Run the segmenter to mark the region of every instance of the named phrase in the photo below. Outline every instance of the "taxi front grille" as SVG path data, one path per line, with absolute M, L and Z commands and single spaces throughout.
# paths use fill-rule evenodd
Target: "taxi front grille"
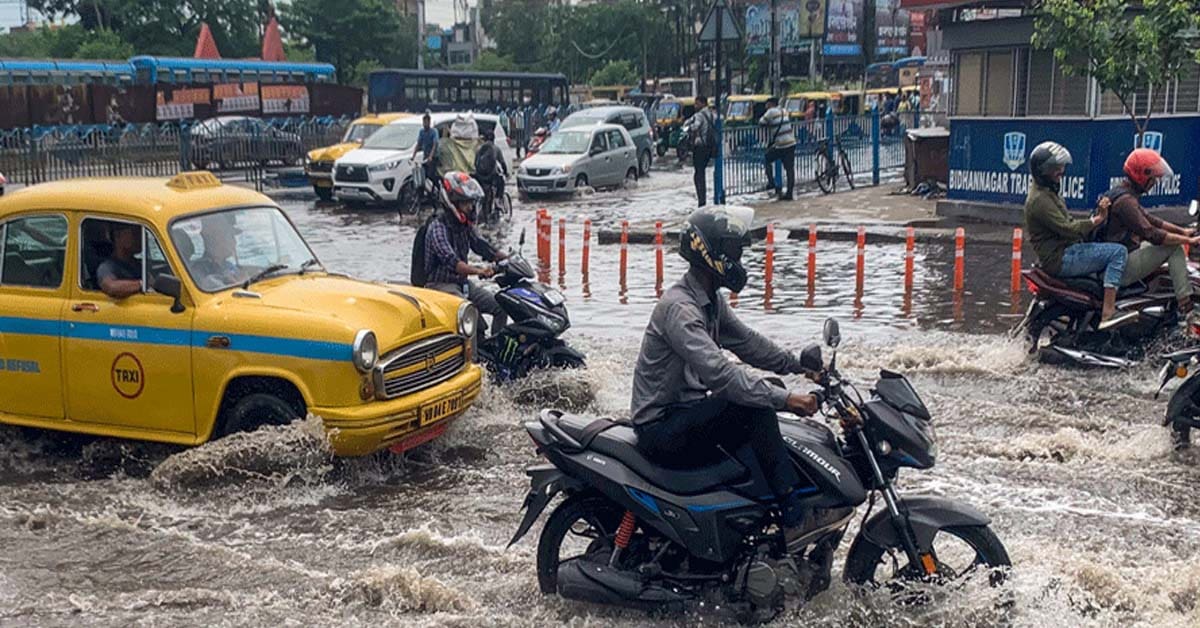
M 385 400 L 418 392 L 432 387 L 454 377 L 466 366 L 467 357 L 463 338 L 452 334 L 443 334 L 401 348 L 386 355 L 376 369 L 376 388 Z
M 321 173 L 331 173 L 334 165 L 332 161 L 314 161 L 309 164 L 310 171 Z

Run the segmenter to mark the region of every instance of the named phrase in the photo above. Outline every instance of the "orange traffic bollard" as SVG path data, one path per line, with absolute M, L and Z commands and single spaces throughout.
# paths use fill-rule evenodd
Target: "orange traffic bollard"
M 912 226 L 908 226 L 906 230 L 906 245 L 904 259 L 904 284 L 906 289 L 912 289 L 914 278 L 914 257 L 915 231 Z
M 866 236 L 865 231 L 865 227 L 859 226 L 857 234 L 857 248 L 856 271 L 856 293 L 861 296 L 863 290 L 865 269 L 865 242 Z
M 965 233 L 963 228 L 960 227 L 955 230 L 955 258 L 954 281 L 954 288 L 957 292 L 963 289 L 964 277 L 964 247 Z
M 548 211 L 544 208 L 539 208 L 537 216 L 537 254 L 539 266 L 546 269 L 549 265 L 549 248 L 547 235 L 545 226 L 549 219 Z
M 581 267 L 581 273 L 586 277 L 589 272 L 590 239 L 591 237 L 591 219 L 585 219 L 584 223 L 582 256 Z
M 766 286 L 769 288 L 773 282 L 773 261 L 775 249 L 775 244 L 774 223 L 768 223 L 766 227 L 766 236 L 765 251 L 764 270 Z
M 623 220 L 621 226 L 619 261 L 619 278 L 622 291 L 624 291 L 626 283 L 627 256 L 628 236 L 629 225 L 627 220 Z
M 815 287 L 816 254 L 817 240 L 817 228 L 815 224 L 810 224 L 808 232 L 808 247 L 807 270 L 807 287 L 810 294 L 814 291 Z
M 1018 295 L 1021 290 L 1022 247 L 1023 232 L 1021 228 L 1014 228 L 1012 250 L 1011 291 L 1013 295 Z
M 559 274 L 560 279 L 564 277 L 566 273 L 566 253 L 565 248 L 566 226 L 565 218 L 559 218 L 559 243 L 558 252 Z
M 662 290 L 664 265 L 663 252 L 663 244 L 662 221 L 657 221 L 655 226 L 656 268 L 656 295 L 660 297 Z

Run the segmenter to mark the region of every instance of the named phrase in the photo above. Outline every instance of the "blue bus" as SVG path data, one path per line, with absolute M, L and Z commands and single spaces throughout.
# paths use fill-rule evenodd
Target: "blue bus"
M 390 69 L 372 72 L 369 76 L 368 89 L 368 110 L 374 112 L 436 110 L 450 110 L 462 108 L 532 106 L 563 106 L 569 103 L 569 81 L 564 74 L 550 74 Z

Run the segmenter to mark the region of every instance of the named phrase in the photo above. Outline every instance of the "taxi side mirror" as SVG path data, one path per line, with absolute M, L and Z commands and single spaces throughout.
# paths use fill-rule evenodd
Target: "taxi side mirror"
M 175 298 L 171 308 L 172 313 L 182 313 L 185 309 L 181 301 L 182 287 L 179 278 L 168 274 L 161 274 L 156 277 L 153 284 L 153 289 L 158 293 Z

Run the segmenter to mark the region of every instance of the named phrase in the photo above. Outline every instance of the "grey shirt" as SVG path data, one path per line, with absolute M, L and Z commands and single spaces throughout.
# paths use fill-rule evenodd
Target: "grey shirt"
M 777 106 L 766 111 L 759 121 L 760 125 L 770 127 L 772 135 L 770 142 L 770 147 L 786 148 L 796 144 L 795 134 L 788 114 L 783 108 Z
M 729 350 L 749 365 L 781 374 L 802 372 L 798 357 L 752 330 L 737 318 L 723 297 L 709 294 L 694 271 L 689 271 L 680 281 L 666 291 L 654 310 L 644 336 L 634 375 L 631 409 L 633 424 L 646 424 L 661 418 L 669 406 L 700 400 L 711 394 L 737 404 L 758 408 L 784 409 L 789 392 L 734 363 L 723 351 Z
M 114 257 L 110 257 L 100 264 L 96 273 L 96 285 L 101 287 L 106 279 L 121 280 L 142 280 L 142 270 L 140 262 L 136 260 L 128 262 L 118 259 Z

